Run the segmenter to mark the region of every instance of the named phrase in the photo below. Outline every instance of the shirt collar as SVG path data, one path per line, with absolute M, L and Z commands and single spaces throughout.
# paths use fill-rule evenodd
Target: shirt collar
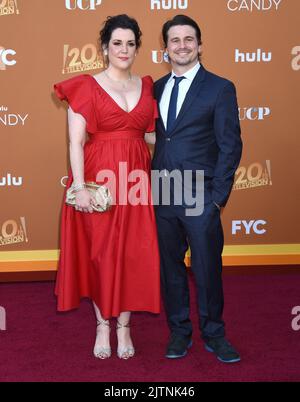
M 185 73 L 184 72 L 184 77 L 190 81 L 192 82 L 197 74 L 201 66 L 202 65 L 198 62 L 193 68 L 189 70 Z M 170 79 L 167 81 L 169 82 L 173 81 L 173 78 L 177 75 L 173 72 L 175 71 L 172 71 Z

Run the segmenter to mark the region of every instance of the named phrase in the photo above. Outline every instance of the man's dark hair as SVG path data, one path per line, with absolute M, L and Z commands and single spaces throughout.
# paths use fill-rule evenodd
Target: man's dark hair
M 200 45 L 202 44 L 201 37 L 201 31 L 199 25 L 191 18 L 185 15 L 177 15 L 172 19 L 167 21 L 164 25 L 162 30 L 162 34 L 165 46 L 166 47 L 167 47 L 168 39 L 168 33 L 170 29 L 171 28 L 175 26 L 181 26 L 186 25 L 190 26 L 194 28 L 196 32 L 196 36 L 198 41 L 199 46 Z

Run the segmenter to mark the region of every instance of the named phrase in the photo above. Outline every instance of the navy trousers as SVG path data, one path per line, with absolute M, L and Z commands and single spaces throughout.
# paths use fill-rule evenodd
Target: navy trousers
M 168 321 L 171 332 L 188 339 L 192 334 L 192 324 L 190 318 L 190 299 L 187 270 L 184 261 L 186 251 L 190 244 L 192 259 L 192 269 L 195 279 L 197 290 L 197 300 L 199 316 L 199 324 L 203 339 L 213 338 L 225 336 L 225 325 L 222 319 L 224 302 L 222 280 L 222 261 L 221 256 L 224 242 L 223 231 L 220 216 L 220 211 L 212 201 L 206 204 L 202 215 L 195 217 L 186 216 L 184 206 L 156 206 L 156 213 L 161 260 L 161 278 L 163 298 Z

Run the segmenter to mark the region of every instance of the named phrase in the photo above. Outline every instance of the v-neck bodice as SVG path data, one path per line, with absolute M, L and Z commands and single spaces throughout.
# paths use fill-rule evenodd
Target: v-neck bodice
M 61 100 L 67 100 L 74 112 L 80 114 L 85 118 L 87 131 L 90 135 L 99 132 L 111 133 L 112 135 L 116 131 L 140 131 L 142 137 L 145 132 L 152 132 L 155 128 L 155 120 L 158 115 L 156 102 L 153 97 L 153 82 L 151 76 L 146 76 L 142 78 L 142 87 L 140 97 L 136 105 L 132 110 L 128 112 L 121 108 L 118 104 L 101 86 L 93 76 L 85 74 L 70 79 L 55 85 L 55 89 L 58 96 Z
M 97 81 L 95 77 L 91 76 L 91 77 L 96 83 L 104 92 L 110 99 L 111 97 L 112 102 L 116 104 L 116 106 L 120 108 L 125 113 L 130 114 L 134 112 L 135 110 L 139 105 L 142 100 L 144 87 L 144 78 L 141 79 L 141 89 L 139 97 L 134 107 L 130 110 L 129 111 L 122 108 L 114 98 L 113 96 L 109 94 L 107 90 L 103 88 L 103 86 Z

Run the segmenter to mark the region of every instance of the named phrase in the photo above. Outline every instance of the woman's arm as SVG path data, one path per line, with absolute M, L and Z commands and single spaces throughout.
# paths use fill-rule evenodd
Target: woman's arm
M 68 112 L 69 138 L 70 160 L 73 177 L 73 181 L 74 185 L 79 185 L 84 184 L 84 154 L 83 150 L 86 139 L 86 121 L 81 115 L 76 113 L 69 107 Z M 93 212 L 91 205 L 92 198 L 90 194 L 86 189 L 82 189 L 76 193 L 76 209 L 83 212 Z
M 69 107 L 68 112 L 69 139 L 70 160 L 73 176 L 73 181 L 75 185 L 84 184 L 84 159 L 83 148 L 86 141 L 86 124 L 85 120 L 81 115 L 76 113 Z

